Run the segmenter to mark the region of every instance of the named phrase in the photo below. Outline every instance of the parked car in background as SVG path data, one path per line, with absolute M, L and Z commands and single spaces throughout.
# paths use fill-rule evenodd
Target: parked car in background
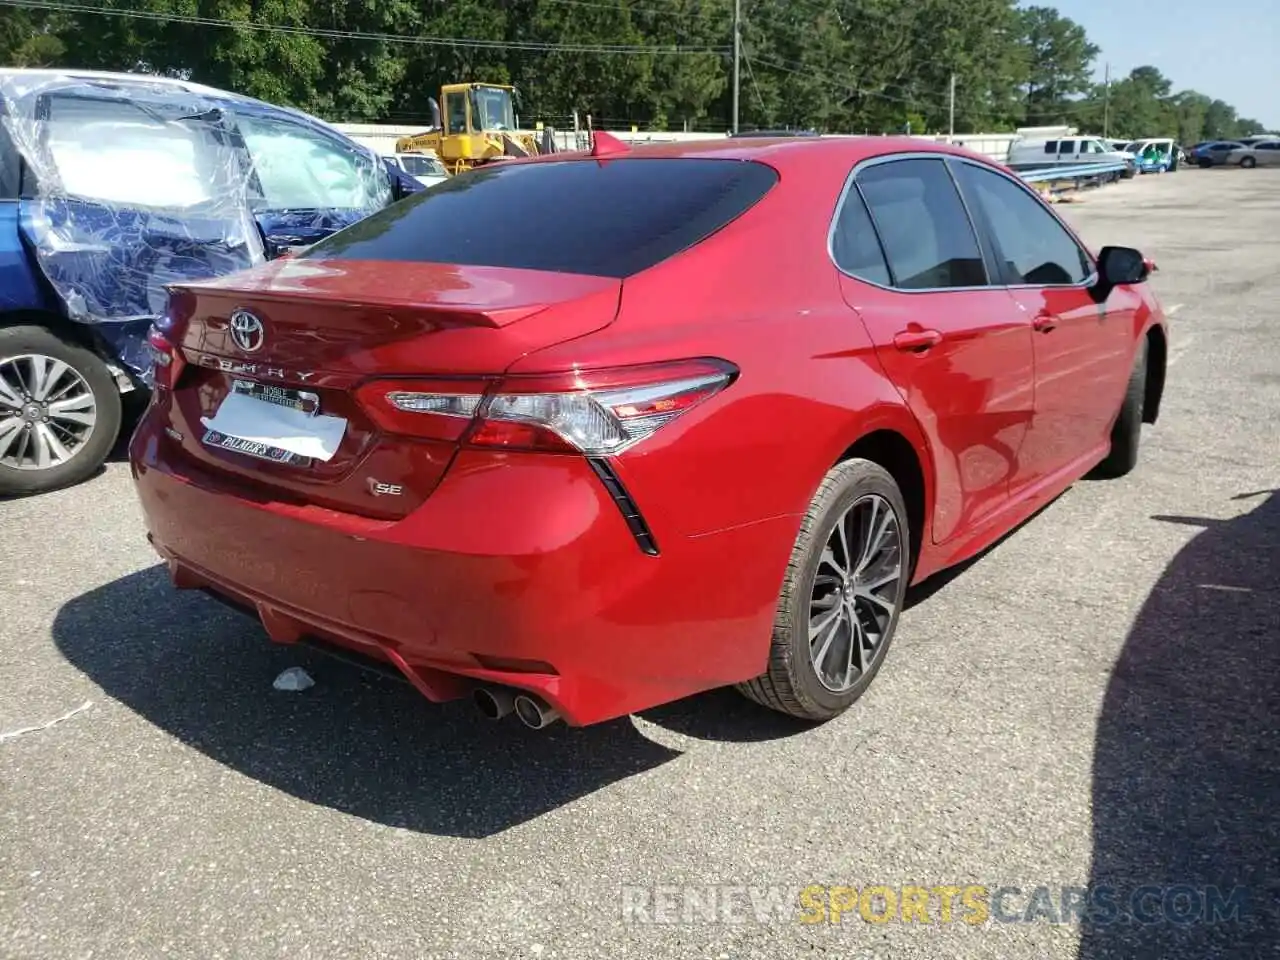
M 1136 156 L 1127 148 L 1132 141 L 1126 139 L 1104 139 L 1100 141 L 1109 152 L 1120 155 L 1133 164 L 1136 171 Z
M 1203 168 L 1224 164 L 1230 152 L 1243 146 L 1239 141 L 1207 141 L 1196 146 L 1192 151 L 1192 158 L 1197 165 Z
M 316 241 L 422 187 L 417 182 L 384 166 L 378 156 L 306 114 L 184 81 L 141 75 L 73 71 L 0 70 L 0 495 L 34 493 L 80 481 L 98 469 L 116 442 L 123 419 L 122 395 L 145 395 L 152 365 L 145 332 L 167 306 L 166 283 L 231 273 Z
M 432 186 L 448 179 L 450 175 L 441 160 L 433 153 L 398 153 L 384 156 L 384 160 L 418 181 L 425 186 Z
M 1280 134 L 1272 133 L 1259 134 L 1238 138 L 1238 141 L 1245 146 L 1252 146 L 1258 143 L 1267 141 L 1280 140 Z
M 1122 475 L 1136 466 L 1142 425 L 1159 415 L 1168 341 L 1164 316 L 1145 280 L 1151 266 L 1136 249 L 1105 247 L 1094 255 L 1020 177 L 977 153 L 907 137 L 755 138 L 631 148 L 597 132 L 592 153 L 512 161 L 471 171 L 345 229 L 293 258 L 203 283 L 175 285 L 172 311 L 155 327 L 156 391 L 129 450 L 149 537 L 179 587 L 201 589 L 253 613 L 278 642 L 314 636 L 393 664 L 433 701 L 471 695 L 490 718 L 516 713 L 528 726 L 595 723 L 731 683 L 762 705 L 814 721 L 836 717 L 865 691 L 886 657 L 909 585 L 976 554 L 1020 524 L 1088 471 Z
M 1140 173 L 1156 173 L 1176 170 L 1180 156 L 1180 149 L 1172 138 L 1152 138 L 1132 141 L 1124 149 L 1133 156 Z
M 1125 168 L 1121 176 L 1132 177 L 1136 170 L 1132 154 L 1125 151 L 1110 150 L 1100 139 L 1089 137 L 1072 137 L 1060 139 L 1015 141 L 1011 147 L 1007 163 L 1010 168 L 1016 170 L 1039 169 L 1058 165 L 1073 166 L 1089 163 L 1125 163 Z
M 1280 165 L 1280 139 L 1255 141 L 1247 145 L 1242 145 L 1230 151 L 1223 162 L 1228 165 L 1237 165 L 1246 169 L 1258 166 L 1271 166 Z

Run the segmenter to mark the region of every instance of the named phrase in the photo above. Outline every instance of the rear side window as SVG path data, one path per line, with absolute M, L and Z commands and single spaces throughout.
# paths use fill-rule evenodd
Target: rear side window
M 1051 154 L 1056 155 L 1058 147 L 1058 141 L 1047 141 L 1044 146 L 1044 152 L 1047 154 Z
M 895 286 L 907 290 L 984 286 L 988 281 L 982 255 L 970 220 L 952 179 L 941 159 L 908 159 L 876 164 L 858 174 L 856 181 L 868 205 L 882 241 Z
M 891 285 L 891 279 L 883 250 L 862 197 L 855 184 L 847 193 L 835 224 L 832 236 L 832 254 L 836 264 L 843 272 L 885 287 Z
M 185 208 L 213 202 L 226 172 L 227 154 L 215 147 L 208 128 L 196 123 L 176 123 L 177 112 L 158 116 L 155 108 L 126 101 L 54 95 L 47 99 L 48 114 L 39 131 L 56 168 L 63 192 L 110 205 Z
M 475 169 L 395 204 L 309 248 L 307 258 L 428 262 L 538 270 L 621 278 L 643 271 L 695 244 L 741 215 L 766 194 L 779 178 L 773 168 L 751 161 L 690 158 L 619 159 L 500 165 Z

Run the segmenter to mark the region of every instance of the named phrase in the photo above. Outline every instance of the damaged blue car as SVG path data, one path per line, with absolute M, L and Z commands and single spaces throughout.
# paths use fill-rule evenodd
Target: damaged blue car
M 99 468 L 118 441 L 129 396 L 146 398 L 151 362 L 146 333 L 167 306 L 166 284 L 225 275 L 305 247 L 419 189 L 422 185 L 324 122 L 302 113 L 185 81 L 144 75 L 48 70 L 0 69 L 0 496 L 36 493 L 80 482 Z

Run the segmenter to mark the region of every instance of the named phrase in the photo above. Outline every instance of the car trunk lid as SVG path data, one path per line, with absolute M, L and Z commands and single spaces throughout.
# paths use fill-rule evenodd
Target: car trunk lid
M 356 399 L 355 389 L 373 379 L 441 378 L 484 382 L 496 377 L 526 353 L 606 327 L 616 316 L 621 284 L 617 279 L 525 270 L 429 263 L 284 260 L 218 280 L 174 287 L 167 335 L 183 365 L 169 396 L 170 442 L 182 445 L 193 467 L 215 474 L 223 481 L 335 510 L 389 518 L 404 516 L 431 494 L 451 462 L 458 441 L 401 437 L 381 430 Z

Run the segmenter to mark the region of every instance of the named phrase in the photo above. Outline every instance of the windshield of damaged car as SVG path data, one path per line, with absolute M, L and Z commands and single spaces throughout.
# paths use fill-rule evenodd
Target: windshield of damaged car
M 185 208 L 211 203 L 237 177 L 234 152 L 218 143 L 211 126 L 198 122 L 174 122 L 191 112 L 176 105 L 165 110 L 121 100 L 52 95 L 47 98 L 47 115 L 37 121 L 37 137 L 45 144 L 60 193 L 109 205 L 136 207 Z

